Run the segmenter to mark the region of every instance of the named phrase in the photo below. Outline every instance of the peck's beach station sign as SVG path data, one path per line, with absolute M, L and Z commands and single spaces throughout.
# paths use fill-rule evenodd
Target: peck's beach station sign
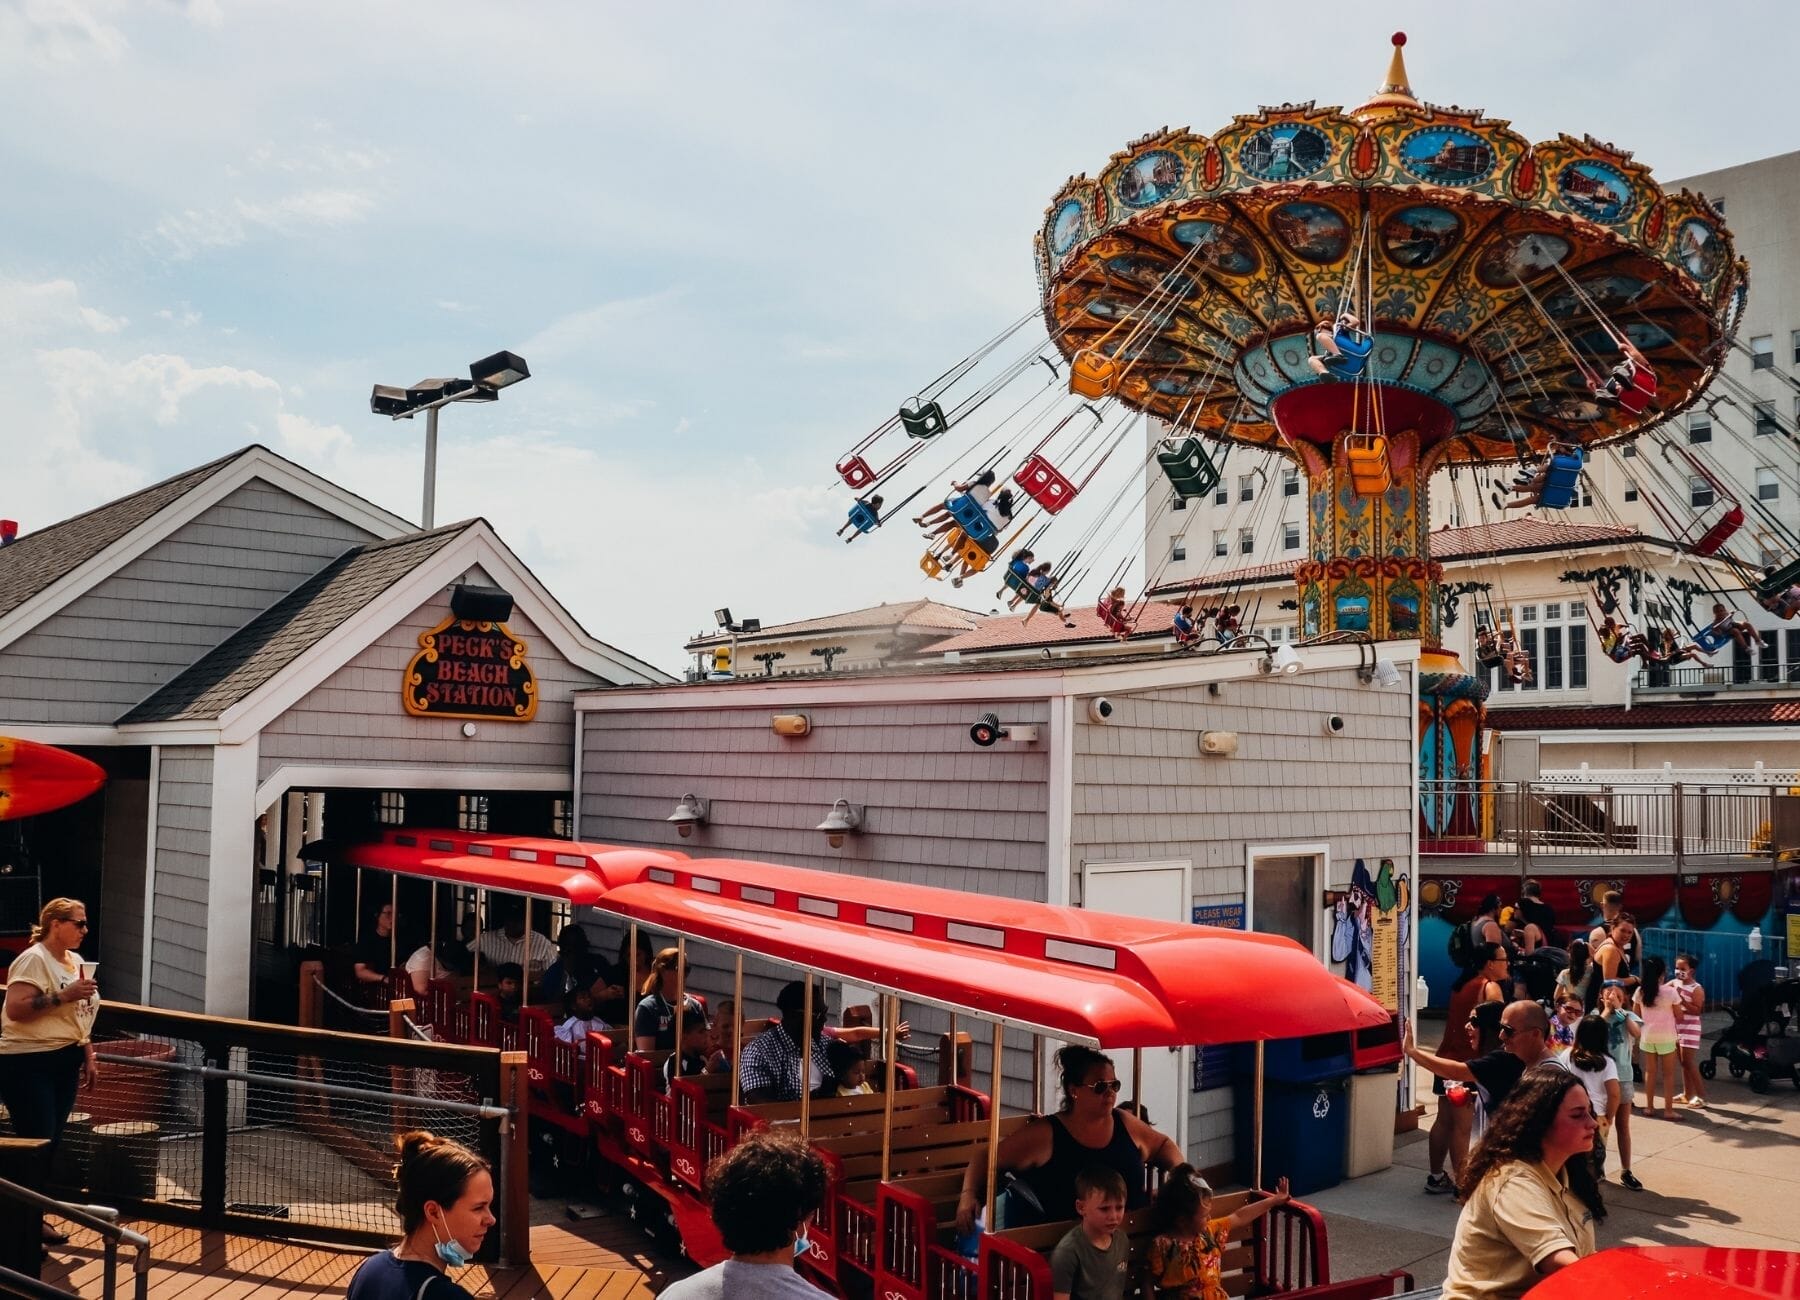
M 418 637 L 421 649 L 407 665 L 402 693 L 405 712 L 414 716 L 525 722 L 534 718 L 538 702 L 536 682 L 527 661 L 527 647 L 501 621 L 458 617 L 457 601 L 453 601 L 451 617 Z M 458 596 L 481 589 L 458 588 Z M 511 599 L 506 598 L 506 615 L 510 615 Z

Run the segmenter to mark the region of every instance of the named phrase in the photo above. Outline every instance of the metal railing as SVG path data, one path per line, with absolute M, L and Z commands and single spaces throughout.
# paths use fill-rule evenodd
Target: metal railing
M 1728 860 L 1772 865 L 1780 847 L 1774 833 L 1776 796 L 1786 788 L 1737 784 L 1548 782 L 1469 781 L 1421 781 L 1421 801 L 1427 828 L 1422 832 L 1428 854 L 1514 854 L 1520 859 L 1618 855 L 1668 857 L 1676 868 L 1692 860 Z
M 1800 664 L 1779 665 L 1771 662 L 1752 665 L 1748 663 L 1702 666 L 1657 666 L 1638 671 L 1633 680 L 1633 690 L 1640 692 L 1662 692 L 1701 694 L 1733 690 L 1766 690 L 1772 687 L 1800 684 Z
M 1708 1007 L 1737 1002 L 1740 993 L 1739 976 L 1745 967 L 1756 961 L 1765 960 L 1778 967 L 1787 964 L 1788 950 L 1784 935 L 1777 934 L 1759 934 L 1756 947 L 1752 948 L 1750 937 L 1744 934 L 1644 926 L 1639 932 L 1645 955 L 1661 955 L 1672 974 L 1676 957 L 1684 953 L 1694 957 L 1697 963 L 1696 976 L 1705 990 Z
M 524 1057 L 519 1053 L 221 1019 L 104 1002 L 93 1035 L 101 1068 L 98 1084 L 78 1100 L 86 1113 L 72 1116 L 53 1181 L 66 1190 L 110 1200 L 143 1217 L 271 1237 L 382 1244 L 398 1235 L 392 1174 L 396 1136 L 410 1129 L 427 1129 L 482 1153 L 497 1173 L 499 1230 L 490 1235 L 488 1250 L 520 1263 L 529 1256 L 524 1130 Z
M 119 1245 L 124 1244 L 133 1247 L 134 1294 L 137 1300 L 147 1300 L 150 1262 L 150 1243 L 147 1237 L 118 1224 L 118 1210 L 105 1206 L 72 1204 L 56 1200 L 12 1182 L 0 1178 L 0 1198 L 23 1205 L 42 1214 L 47 1213 L 97 1233 L 102 1239 L 103 1258 L 102 1300 L 115 1300 Z M 38 1296 L 61 1296 L 68 1294 L 54 1287 L 5 1269 L 8 1276 L 0 1283 L 0 1287 L 30 1284 L 20 1293 Z

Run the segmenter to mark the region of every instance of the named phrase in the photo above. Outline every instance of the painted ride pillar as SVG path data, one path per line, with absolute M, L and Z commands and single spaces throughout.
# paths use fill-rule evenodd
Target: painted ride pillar
M 1428 649 L 1421 656 L 1419 684 L 1419 710 L 1420 852 L 1477 852 L 1492 835 L 1493 800 L 1483 784 L 1482 739 L 1489 688 L 1485 679 L 1465 673 L 1455 653 Z
M 1367 633 L 1373 640 L 1418 638 L 1431 648 L 1439 639 L 1437 590 L 1443 567 L 1429 557 L 1429 476 L 1421 472 L 1418 433 L 1411 428 L 1376 439 L 1342 430 L 1327 444 L 1303 442 L 1297 447 L 1309 481 L 1309 560 L 1295 569 L 1302 637 L 1338 632 Z

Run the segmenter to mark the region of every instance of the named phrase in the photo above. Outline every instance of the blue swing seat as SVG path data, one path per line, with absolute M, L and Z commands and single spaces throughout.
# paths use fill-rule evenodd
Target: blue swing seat
M 1695 632 L 1692 643 L 1704 653 L 1712 654 L 1730 644 L 1733 638 L 1729 631 L 1709 627 Z
M 945 505 L 952 518 L 971 540 L 985 543 L 996 536 L 996 530 L 984 507 L 967 494 L 947 498 Z
M 879 527 L 881 520 L 875 511 L 865 502 L 857 500 L 849 510 L 848 520 L 858 533 L 868 533 Z
M 1327 356 L 1324 360 L 1331 373 L 1341 378 L 1352 378 L 1361 374 L 1373 349 L 1374 335 L 1340 326 L 1334 331 L 1334 342 L 1341 355 L 1335 357 Z
M 1573 504 L 1578 487 L 1580 473 L 1585 461 L 1585 453 L 1578 449 L 1573 452 L 1558 452 L 1552 457 L 1538 501 L 1539 506 L 1548 509 L 1567 509 Z

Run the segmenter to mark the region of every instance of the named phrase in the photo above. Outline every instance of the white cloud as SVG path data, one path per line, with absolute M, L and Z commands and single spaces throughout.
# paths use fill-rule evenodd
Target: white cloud
M 276 426 L 280 441 L 279 451 L 296 459 L 311 463 L 331 459 L 348 450 L 352 442 L 350 435 L 339 425 L 320 423 L 300 414 L 284 410 L 276 414 Z
M 202 313 L 194 310 L 184 303 L 179 310 L 164 308 L 156 312 L 157 318 L 184 328 L 190 328 L 200 323 L 203 318 Z
M 20 339 L 30 339 L 57 332 L 78 323 L 94 334 L 117 334 L 129 324 L 128 318 L 111 315 L 81 302 L 78 286 L 71 280 L 59 279 L 33 284 L 0 279 L 0 334 Z
M 324 188 L 300 191 L 266 201 L 237 200 L 228 208 L 190 209 L 162 218 L 155 227 L 154 240 L 168 256 L 185 261 L 211 249 L 236 247 L 245 243 L 257 230 L 293 238 L 320 229 L 339 228 L 362 221 L 376 208 L 373 196 L 357 190 Z
M 71 70 L 87 62 L 117 63 L 130 45 L 121 29 L 97 15 L 97 6 L 76 0 L 24 0 L 0 6 L 0 50 L 22 51 L 34 66 L 52 72 Z
M 273 379 L 256 371 L 229 366 L 196 366 L 181 355 L 147 354 L 115 362 L 90 349 L 64 348 L 37 352 L 38 367 L 50 389 L 56 409 L 67 418 L 69 431 L 79 433 L 93 427 L 98 419 L 141 418 L 146 414 L 158 425 L 175 426 L 186 403 L 211 390 L 231 390 L 279 395 L 282 387 Z

